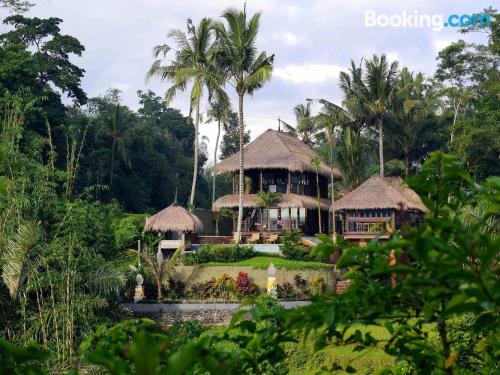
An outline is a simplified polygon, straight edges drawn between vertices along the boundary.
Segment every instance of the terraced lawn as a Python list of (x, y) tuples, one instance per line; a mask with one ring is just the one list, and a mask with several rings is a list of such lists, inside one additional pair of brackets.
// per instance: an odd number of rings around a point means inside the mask
[(265, 256), (259, 256), (234, 263), (212, 262), (199, 265), (204, 267), (217, 266), (224, 266), (239, 267), (246, 266), (261, 269), (267, 269), (272, 262), (276, 268), (281, 268), (293, 270), (318, 269), (332, 268), (332, 264), (318, 262), (306, 261), (292, 260), (279, 257)]

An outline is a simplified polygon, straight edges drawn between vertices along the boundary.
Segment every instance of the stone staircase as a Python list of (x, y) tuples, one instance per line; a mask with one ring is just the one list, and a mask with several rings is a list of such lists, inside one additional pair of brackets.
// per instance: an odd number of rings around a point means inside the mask
[(340, 294), (346, 291), (350, 284), (351, 284), (351, 280), (346, 279), (344, 280), (338, 280), (336, 283), (335, 289), (336, 293)]

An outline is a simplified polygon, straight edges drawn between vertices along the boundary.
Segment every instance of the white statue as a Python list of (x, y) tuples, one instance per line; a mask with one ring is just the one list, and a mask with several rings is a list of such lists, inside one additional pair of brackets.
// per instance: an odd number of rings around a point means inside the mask
[(271, 263), (268, 268), (267, 294), (268, 292), (268, 294), (274, 297), (277, 297), (277, 290), (276, 273), (276, 269), (273, 263)]
[(143, 275), (138, 274), (136, 278), (136, 280), (137, 284), (135, 288), (134, 299), (134, 303), (140, 302), (140, 301), (144, 299), (145, 295), (144, 294), (144, 289), (143, 284), (144, 280), (142, 276)]

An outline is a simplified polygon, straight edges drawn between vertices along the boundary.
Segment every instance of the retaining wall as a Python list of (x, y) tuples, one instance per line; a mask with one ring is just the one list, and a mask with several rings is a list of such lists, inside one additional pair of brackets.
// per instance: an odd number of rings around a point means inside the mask
[[(267, 269), (258, 269), (247, 266), (207, 266), (205, 267), (197, 265), (197, 266), (176, 266), (171, 276), (175, 279), (183, 282), (188, 289), (193, 283), (208, 281), (225, 273), (231, 277), (236, 278), (239, 272), (244, 272), (248, 273), (250, 279), (261, 289), (267, 288), (267, 280), (268, 276)], [(299, 274), (310, 283), (314, 278), (323, 277), (328, 291), (333, 291), (335, 286), (335, 278), (338, 277), (333, 269), (320, 269), (292, 270), (277, 268), (276, 273), (277, 284), (281, 284), (285, 281), (289, 282), (293, 285), (295, 276)]]

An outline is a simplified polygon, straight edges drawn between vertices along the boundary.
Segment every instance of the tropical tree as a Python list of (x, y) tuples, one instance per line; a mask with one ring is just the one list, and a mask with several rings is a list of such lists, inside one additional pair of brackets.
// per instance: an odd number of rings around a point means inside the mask
[(411, 155), (419, 139), (424, 137), (424, 133), (427, 128), (426, 116), (436, 111), (440, 103), (431, 90), (425, 83), (422, 73), (414, 74), (404, 67), (396, 80), (396, 91), (392, 105), (392, 121), (388, 121), (388, 125), (390, 132), (390, 136), (403, 151), (405, 176), (408, 176), (410, 171)]
[[(218, 98), (220, 99), (212, 101), (211, 100), (209, 110), (207, 111), (208, 117), (207, 122), (217, 121), (217, 133), (215, 146), (214, 153), (214, 168), (217, 163), (217, 154), (219, 150), (219, 142), (221, 130), (221, 125), (227, 123), (231, 114), (231, 110), (230, 103), (222, 98)], [(215, 167), (212, 174), (212, 206), (214, 202), (216, 195), (216, 178)]]
[(168, 259), (164, 259), (163, 254), (159, 248), (155, 254), (153, 246), (160, 241), (156, 240), (152, 245), (145, 244), (143, 249), (140, 251), (131, 249), (128, 251), (129, 255), (136, 259), (138, 258), (143, 261), (147, 269), (152, 275), (157, 288), (157, 299), (158, 303), (161, 303), (163, 299), (163, 285), (167, 277), (172, 271), (178, 259), (184, 250), (184, 246), (177, 248), (173, 254)]
[(238, 99), (240, 150), (239, 183), (239, 202), (237, 232), (238, 239), (241, 240), (241, 231), (243, 215), (244, 169), (244, 144), (245, 136), (244, 113), (244, 98), (246, 94), (252, 94), (270, 80), (273, 66), (274, 55), (267, 56), (265, 52), (258, 53), (256, 46), (256, 40), (259, 28), (260, 13), (256, 13), (248, 21), (245, 7), (242, 12), (231, 8), (224, 12), (222, 16), (227, 23), (218, 22), (213, 25), (217, 36), (217, 51), (215, 55), (215, 61), (221, 68), (227, 83), (235, 89)]
[(117, 103), (112, 110), (107, 121), (107, 132), (110, 136), (112, 141), (111, 150), (110, 175), (109, 182), (110, 188), (113, 184), (114, 171), (115, 163), (115, 159), (117, 148), (121, 154), (124, 161), (128, 164), (128, 160), (124, 143), (125, 138), (131, 128), (130, 125), (132, 114), (124, 107)]
[[(273, 204), (277, 202), (281, 199), (282, 195), (281, 193), (277, 192), (260, 192), (256, 195), (258, 196), (257, 207), (263, 209), (265, 208), (269, 210), (273, 205)], [(270, 215), (268, 213), (267, 218), (267, 228), (269, 231), (269, 217)], [(261, 209), (261, 219), (263, 215), (263, 212)]]
[(317, 131), (317, 127), (315, 125), (315, 121), (316, 117), (312, 115), (311, 104), (313, 103), (309, 100), (304, 104), (299, 104), (294, 107), (294, 112), (296, 119), (296, 125), (295, 127), (281, 120), (280, 119), (280, 123), (283, 124), (285, 132), (295, 136), (302, 140), (302, 142), (311, 146), (315, 144), (314, 137)]
[(367, 176), (367, 156), (369, 148), (367, 140), (361, 132), (356, 132), (348, 125), (343, 128), (339, 137), (337, 152), (338, 163), (343, 175), (343, 184), (351, 190), (359, 186)]
[(394, 61), (389, 64), (385, 55), (383, 54), (379, 57), (375, 55), (365, 63), (365, 76), (364, 78), (365, 84), (362, 91), (365, 99), (375, 118), (377, 124), (379, 144), (379, 163), (380, 175), (384, 177), (384, 161), (383, 138), (383, 123), (391, 104), (392, 98), (395, 92), (395, 82), (398, 72), (398, 62)]
[[(315, 116), (315, 125), (316, 129), (319, 133), (319, 138), (324, 138), (329, 149), (329, 158), (331, 186), (331, 196), (332, 206), (335, 201), (335, 192), (334, 153), (337, 146), (337, 139), (336, 132), (337, 128), (345, 125), (349, 120), (348, 115), (344, 109), (329, 101), (323, 99), (319, 101), (323, 106), (321, 112)], [(333, 213), (333, 237), (336, 238), (336, 230), (335, 213)]]
[(216, 66), (210, 62), (213, 50), (213, 35), (211, 26), (212, 22), (207, 18), (203, 18), (198, 26), (194, 25), (191, 19), (187, 19), (187, 33), (175, 28), (168, 33), (168, 38), (173, 38), (177, 46), (174, 60), (164, 64), (163, 60), (172, 49), (169, 44), (157, 45), (153, 50), (156, 59), (147, 74), (147, 78), (158, 77), (163, 81), (168, 81), (170, 85), (166, 93), (166, 104), (170, 103), (177, 94), (186, 90), (189, 84), (191, 85), (190, 98), (190, 118), (194, 109), (194, 125), (195, 131), (193, 176), (189, 206), (193, 208), (199, 164), (199, 138), (200, 104), (203, 93), (207, 89), (210, 98), (213, 93), (217, 92), (222, 95), (219, 91), (223, 81), (221, 75), (217, 73)]
[(390, 109), (393, 97), (395, 93), (395, 83), (398, 73), (398, 62), (393, 60), (392, 64), (388, 62), (386, 57), (383, 53), (381, 56), (374, 55), (371, 59), (365, 62), (364, 67), (364, 71), (351, 62), (351, 76), (345, 72), (341, 74), (341, 88), (343, 91), (347, 102), (351, 109), (360, 117), (370, 123), (374, 122), (377, 130), (379, 142), (379, 167), (380, 175), (384, 177), (383, 125)]
[(319, 170), (321, 163), (321, 159), (317, 156), (315, 156), (311, 158), (311, 163), (313, 167), (315, 170), (316, 177), (317, 203), (318, 219), (319, 227), (319, 233), (322, 233), (321, 209), (320, 201), (320, 197), (319, 176)]

